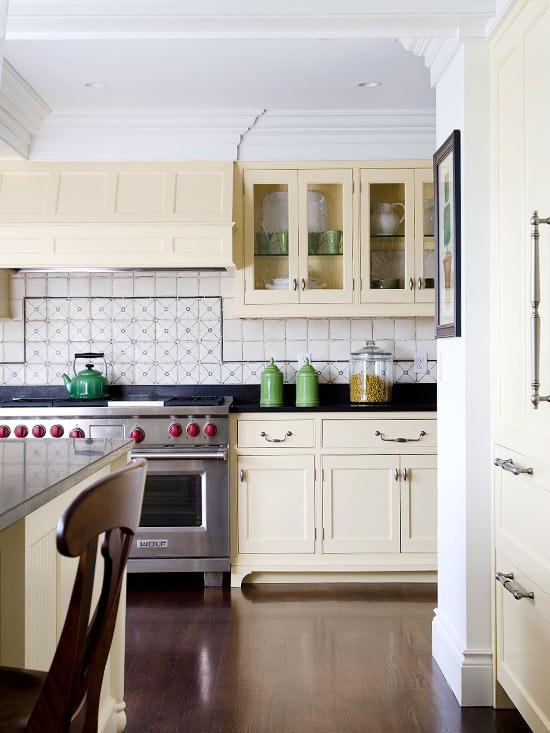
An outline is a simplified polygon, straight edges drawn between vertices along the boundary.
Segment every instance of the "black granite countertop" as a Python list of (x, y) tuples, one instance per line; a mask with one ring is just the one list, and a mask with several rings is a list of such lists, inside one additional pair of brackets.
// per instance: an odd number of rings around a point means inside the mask
[[(260, 384), (246, 385), (165, 385), (109, 386), (109, 399), (117, 400), (166, 399), (184, 394), (193, 395), (217, 395), (234, 397), (231, 412), (294, 412), (298, 411), (313, 412), (364, 412), (433, 411), (437, 410), (437, 385), (433, 383), (401, 383), (393, 385), (393, 397), (391, 402), (387, 404), (356, 405), (349, 402), (349, 384), (319, 384), (320, 406), (315, 408), (296, 408), (295, 403), (295, 384), (284, 384), (284, 406), (279, 408), (263, 408), (259, 407)], [(14, 387), (0, 387), (0, 402), (15, 397), (24, 397), (65, 399), (68, 394), (63, 386)], [(79, 401), (72, 401), (71, 406), (77, 405)]]
[(95, 439), (45, 439), (41, 440), (2, 441), (0, 448), (0, 531), (26, 516), (93, 474), (130, 450), (133, 445), (133, 440)]
[(246, 392), (234, 394), (231, 412), (311, 412), (315, 413), (330, 412), (350, 412), (363, 414), (377, 412), (437, 411), (437, 392), (435, 384), (401, 384), (394, 385), (391, 403), (361, 404), (354, 404), (349, 401), (349, 385), (319, 385), (319, 406), (311, 408), (299, 408), (295, 406), (295, 385), (284, 385), (284, 406), (275, 408), (264, 408), (259, 406), (260, 392), (259, 385), (249, 385)]

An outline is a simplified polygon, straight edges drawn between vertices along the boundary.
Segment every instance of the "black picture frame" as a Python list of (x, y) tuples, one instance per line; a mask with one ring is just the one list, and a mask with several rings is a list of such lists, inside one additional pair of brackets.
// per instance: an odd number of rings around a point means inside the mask
[(434, 276), (435, 298), (435, 324), (436, 338), (461, 336), (461, 197), (460, 156), (460, 131), (455, 129), (433, 156), (434, 190)]

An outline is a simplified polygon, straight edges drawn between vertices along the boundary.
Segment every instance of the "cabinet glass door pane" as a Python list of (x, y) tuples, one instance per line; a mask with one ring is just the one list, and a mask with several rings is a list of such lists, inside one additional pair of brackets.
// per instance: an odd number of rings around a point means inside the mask
[(405, 205), (406, 187), (404, 182), (389, 183), (385, 182), (370, 184), (370, 288), (374, 290), (403, 290), (406, 286), (406, 241), (405, 218), (406, 210)]
[(262, 184), (253, 185), (254, 239), (254, 289), (259, 290), (282, 290), (286, 291), (290, 289), (289, 264), (289, 188), (287, 184)]
[(343, 205), (343, 185), (339, 183), (308, 183), (307, 190), (308, 250), (307, 263), (308, 289), (339, 290), (344, 288), (343, 271), (344, 249), (351, 245), (344, 240)]
[(423, 262), (424, 288), (429, 290), (434, 288), (434, 189), (433, 182), (425, 182), (422, 187), (423, 225)]

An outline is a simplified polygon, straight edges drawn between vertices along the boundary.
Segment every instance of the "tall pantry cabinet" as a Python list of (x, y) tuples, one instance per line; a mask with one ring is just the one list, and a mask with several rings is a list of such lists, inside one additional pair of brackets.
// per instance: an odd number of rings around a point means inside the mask
[[(550, 224), (540, 223), (539, 255), (532, 250), (537, 241), (532, 215), (536, 209), (541, 218), (550, 216), (550, 148), (548, 141), (549, 96), (544, 92), (548, 88), (550, 61), (550, 6), (547, 0), (531, 0), (518, 2), (491, 44), (492, 119), (492, 356), (493, 368), (494, 532), (496, 702), (502, 687), (534, 731), (550, 731), (550, 455), (548, 449), (550, 437), (550, 403), (543, 399), (536, 405), (537, 380), (542, 396), (550, 394)], [(532, 304), (540, 297), (539, 320)], [(539, 378), (534, 370), (539, 363)]]

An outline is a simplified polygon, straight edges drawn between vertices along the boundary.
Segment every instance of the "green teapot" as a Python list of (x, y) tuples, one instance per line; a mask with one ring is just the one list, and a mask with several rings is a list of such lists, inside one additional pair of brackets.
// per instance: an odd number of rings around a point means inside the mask
[(108, 397), (108, 381), (102, 373), (94, 369), (92, 363), (86, 363), (86, 369), (76, 373), (76, 361), (79, 359), (86, 359), (103, 358), (105, 365), (105, 370), (107, 370), (107, 364), (105, 358), (104, 353), (78, 353), (74, 355), (73, 366), (74, 378), (71, 380), (67, 374), (62, 374), (65, 386), (72, 399), (89, 399), (87, 400), (102, 399)]

